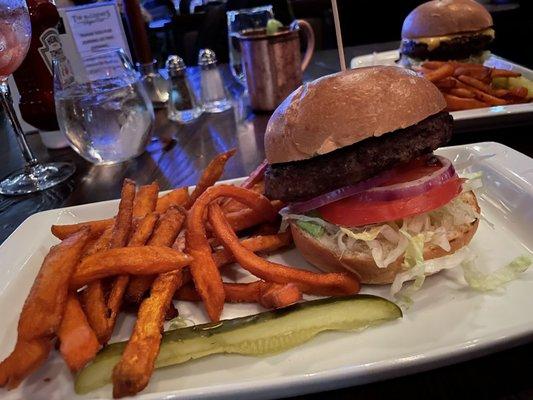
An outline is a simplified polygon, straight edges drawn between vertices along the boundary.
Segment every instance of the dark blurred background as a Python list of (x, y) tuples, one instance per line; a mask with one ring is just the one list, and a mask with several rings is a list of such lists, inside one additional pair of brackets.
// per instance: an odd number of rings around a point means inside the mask
[[(273, 4), (276, 18), (287, 24), (294, 19), (305, 19), (313, 26), (317, 40), (317, 49), (330, 49), (336, 46), (330, 0), (234, 0), (220, 1), (198, 0), (141, 0), (146, 12), (152, 46), (159, 60), (164, 60), (168, 54), (176, 53), (183, 57), (188, 65), (194, 65), (199, 48), (208, 47), (215, 50), (221, 62), (227, 62), (227, 30), (225, 11), (268, 4)], [(343, 37), (345, 46), (395, 41), (399, 40), (402, 23), (407, 14), (415, 7), (424, 2), (420, 0), (338, 0)], [(493, 16), (496, 32), (496, 38), (493, 48), (493, 53), (533, 68), (533, 54), (531, 41), (533, 40), (533, 0), (477, 0), (486, 6)]]

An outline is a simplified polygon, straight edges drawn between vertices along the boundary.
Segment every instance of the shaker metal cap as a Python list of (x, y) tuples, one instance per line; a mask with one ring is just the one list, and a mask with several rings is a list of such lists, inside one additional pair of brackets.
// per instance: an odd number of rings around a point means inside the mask
[(212, 65), (217, 63), (216, 55), (214, 51), (210, 49), (201, 49), (199, 52), (198, 61), (198, 65), (203, 66), (207, 66)]
[(182, 58), (176, 55), (171, 55), (167, 58), (166, 65), (167, 71), (171, 74), (176, 72), (180, 72), (186, 70), (186, 66)]

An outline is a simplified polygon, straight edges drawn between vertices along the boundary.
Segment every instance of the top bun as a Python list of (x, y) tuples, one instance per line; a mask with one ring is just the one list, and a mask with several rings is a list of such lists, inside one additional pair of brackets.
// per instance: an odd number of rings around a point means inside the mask
[(265, 136), (265, 150), (267, 161), (272, 164), (308, 159), (314, 156), (327, 153), (374, 136), (380, 136), (386, 133), (411, 126), (445, 109), (447, 103), (440, 91), (431, 83), (410, 70), (392, 66), (377, 66), (351, 70), (323, 77), (303, 85), (286, 98), (274, 112), (267, 125)]
[(433, 0), (422, 4), (413, 10), (405, 19), (402, 30), (402, 39), (414, 39), (424, 37), (429, 37), (442, 36), (461, 33), (474, 32), (487, 29), (493, 26), (493, 21), (489, 12), (480, 4), (473, 0)]

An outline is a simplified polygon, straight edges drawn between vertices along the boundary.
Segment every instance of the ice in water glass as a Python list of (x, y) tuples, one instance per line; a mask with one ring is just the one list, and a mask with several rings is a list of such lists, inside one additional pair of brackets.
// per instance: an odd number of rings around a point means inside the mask
[(239, 32), (251, 29), (265, 28), (269, 19), (274, 18), (273, 9), (272, 5), (267, 5), (253, 8), (236, 10), (227, 12), (228, 35), (229, 47), (229, 61), (232, 74), (244, 87), (246, 84), (245, 75), (241, 64), (240, 45), (238, 37)]
[(129, 160), (143, 153), (150, 139), (154, 123), (154, 110), (141, 80), (128, 58), (122, 50), (113, 50), (96, 54), (82, 59), (83, 68), (72, 76), (63, 73), (68, 66), (64, 66), (62, 60), (54, 60), (54, 92), (59, 124), (74, 150), (87, 160), (95, 164), (113, 164)]

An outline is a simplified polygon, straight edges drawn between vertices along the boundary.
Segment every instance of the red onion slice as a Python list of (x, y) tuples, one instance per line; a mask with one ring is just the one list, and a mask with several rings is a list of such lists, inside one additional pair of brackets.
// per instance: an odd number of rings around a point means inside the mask
[(298, 214), (302, 214), (308, 211), (316, 209), (320, 207), (338, 200), (358, 194), (383, 183), (392, 178), (395, 174), (394, 170), (387, 170), (373, 177), (353, 185), (342, 187), (333, 191), (323, 194), (306, 201), (292, 203), (287, 206), (288, 213)]
[(394, 169), (383, 172), (371, 178), (354, 185), (343, 187), (333, 191), (316, 197), (306, 201), (289, 204), (287, 208), (290, 213), (298, 214), (302, 214), (341, 199), (353, 196), (362, 201), (388, 201), (417, 196), (426, 192), (432, 188), (436, 187), (453, 178), (457, 177), (455, 170), (450, 160), (440, 156), (434, 156), (438, 159), (442, 166), (430, 174), (412, 181), (385, 186), (378, 186), (395, 175)]
[(247, 188), (247, 189), (253, 187), (255, 183), (256, 183), (262, 179), (263, 179), (268, 163), (266, 159), (262, 161), (262, 163), (257, 166), (255, 170), (251, 172), (247, 179), (240, 184), (240, 187)]
[(442, 184), (453, 178), (458, 178), (451, 161), (441, 156), (435, 156), (443, 166), (432, 173), (412, 181), (385, 186), (375, 187), (360, 193), (355, 196), (358, 200), (371, 202), (376, 201), (389, 201), (421, 195), (429, 190)]

